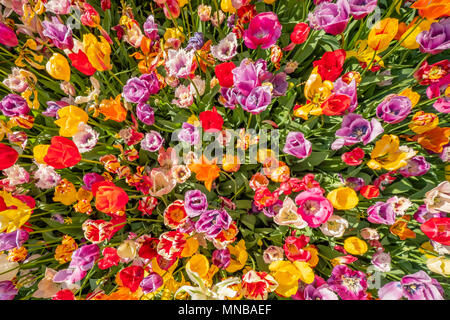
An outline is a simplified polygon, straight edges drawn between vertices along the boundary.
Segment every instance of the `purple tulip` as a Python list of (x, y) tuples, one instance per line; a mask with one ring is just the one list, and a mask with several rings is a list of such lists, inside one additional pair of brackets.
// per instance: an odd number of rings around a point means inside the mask
[[(280, 211), (283, 206), (283, 201), (279, 200), (277, 200), (273, 205), (269, 206), (263, 208), (262, 211), (264, 215), (270, 218), (272, 218)], [(255, 209), (257, 209), (256, 205), (255, 204)], [(258, 212), (259, 212), (259, 210), (255, 211)], [(254, 201), (253, 204), (254, 206)]]
[(339, 0), (335, 3), (323, 2), (317, 6), (313, 12), (308, 15), (308, 19), (311, 27), (317, 30), (323, 29), (327, 33), (334, 35), (342, 33), (345, 29), (349, 21), (350, 15), (350, 8), (349, 4), (347, 0)]
[(5, 251), (20, 247), (27, 241), (29, 237), (29, 233), (26, 231), (22, 229), (18, 229), (18, 230), (12, 232), (6, 233), (1, 233), (0, 236), (0, 251)]
[(123, 88), (123, 95), (126, 101), (134, 103), (143, 103), (147, 101), (150, 95), (157, 93), (159, 90), (159, 83), (156, 75), (153, 72), (149, 74), (145, 74), (138, 78), (134, 77), (129, 79)]
[(286, 142), (284, 147), (283, 152), (294, 156), (300, 159), (306, 158), (311, 154), (312, 150), (312, 146), (311, 142), (304, 137), (303, 133), (299, 132), (289, 132), (286, 138)]
[(351, 269), (346, 265), (338, 265), (333, 268), (332, 273), (330, 277), (327, 281), (329, 288), (335, 292), (344, 300), (367, 300), (367, 292), (366, 294), (367, 284), (366, 275), (360, 271), (355, 271)]
[(430, 219), (433, 218), (442, 218), (447, 216), (448, 215), (444, 212), (432, 213), (428, 211), (425, 204), (420, 206), (419, 206), (417, 210), (413, 215), (414, 219), (420, 223), (424, 223)]
[(18, 291), (17, 289), (11, 281), (1, 281), (0, 284), (0, 300), (13, 300), (16, 295), (17, 295)]
[(243, 37), (246, 46), (251, 49), (256, 49), (260, 45), (262, 49), (266, 49), (274, 45), (281, 35), (282, 26), (281, 25), (276, 14), (272, 12), (264, 12), (257, 15), (250, 21), (248, 29), (244, 31)]
[(226, 230), (230, 227), (232, 220), (231, 216), (227, 212), (226, 210), (222, 209), (220, 210), (208, 210), (201, 214), (200, 219), (195, 223), (195, 228), (198, 233), (205, 233), (207, 239), (214, 239), (222, 230)]
[(0, 22), (0, 44), (2, 44), (9, 47), (14, 47), (18, 45), (18, 39), (14, 30), (4, 24), (5, 23)]
[(85, 245), (76, 250), (72, 254), (72, 259), (67, 269), (63, 269), (57, 272), (52, 280), (57, 283), (63, 283), (61, 282), (72, 284), (81, 280), (86, 276), (88, 270), (92, 268), (100, 255), (100, 248), (95, 244), (90, 245)]
[(221, 98), (220, 102), (226, 107), (231, 109), (235, 109), (237, 102), (238, 104), (237, 98), (238, 94), (238, 90), (234, 87), (231, 88), (221, 87)]
[(363, 18), (374, 11), (377, 6), (377, 0), (348, 0), (350, 8), (350, 14), (355, 18), (353, 19), (359, 20)]
[(195, 32), (193, 37), (189, 38), (186, 48), (187, 51), (192, 50), (199, 50), (203, 47), (204, 43), (204, 38), (203, 33), (199, 32)]
[(258, 68), (259, 66), (248, 59), (244, 59), (240, 64), (240, 66), (233, 69), (232, 71), (233, 75), (234, 85), (237, 90), (238, 94), (242, 95), (246, 97), (257, 87), (261, 85), (260, 79), (259, 78), (261, 74), (261, 68)]
[(150, 105), (143, 103), (139, 103), (137, 106), (136, 110), (136, 114), (139, 120), (143, 123), (147, 125), (152, 125), (155, 123), (154, 110)]
[(72, 30), (64, 24), (59, 21), (54, 15), (51, 21), (42, 21), (43, 30), (43, 34), (47, 37), (52, 40), (53, 44), (58, 48), (62, 50), (67, 49), (72, 49), (74, 45), (72, 34)]
[(164, 142), (164, 140), (162, 136), (161, 136), (159, 132), (152, 130), (146, 134), (144, 138), (141, 142), (141, 148), (147, 151), (154, 152), (158, 151), (162, 146)]
[(26, 100), (22, 97), (16, 94), (7, 94), (0, 102), (0, 109), (5, 116), (10, 117), (20, 116), (25, 115), (29, 113), (30, 109)]
[(227, 247), (225, 249), (213, 251), (212, 258), (212, 263), (218, 267), (222, 269), (226, 269), (229, 265), (231, 260), (231, 256), (229, 251)]
[(358, 105), (357, 96), (357, 88), (355, 80), (352, 80), (350, 84), (348, 84), (341, 79), (343, 78), (340, 78), (334, 82), (334, 92), (337, 94), (347, 95), (351, 100), (350, 106), (346, 111), (350, 113), (351, 112), (352, 112), (356, 109)]
[(393, 207), (391, 203), (380, 202), (376, 202), (374, 205), (370, 206), (367, 210), (368, 215), (367, 220), (370, 222), (377, 224), (393, 225), (394, 224), (396, 219), (396, 215)]
[(149, 15), (143, 25), (144, 32), (146, 37), (152, 40), (156, 40), (159, 38), (158, 33), (158, 25), (155, 23), (154, 18), (152, 15)]
[(345, 179), (345, 184), (357, 192), (362, 189), (365, 185), (365, 180), (359, 177), (349, 177)]
[(259, 86), (253, 89), (248, 96), (240, 95), (237, 98), (239, 103), (245, 111), (249, 112), (252, 114), (258, 114), (264, 111), (271, 102), (272, 100), (271, 88), (268, 86), (262, 85), (264, 86)]
[(201, 215), (208, 208), (208, 204), (206, 195), (199, 190), (195, 189), (197, 190), (190, 190), (185, 193), (184, 204), (185, 210), (188, 216), (191, 217), (195, 217)]
[(197, 127), (187, 122), (184, 122), (181, 129), (178, 134), (178, 139), (187, 143), (191, 145), (195, 145), (199, 143), (200, 139), (200, 133)]
[(81, 247), (73, 252), (69, 268), (78, 268), (84, 271), (88, 271), (93, 267), (95, 262), (100, 255), (100, 251), (99, 247), (95, 244), (85, 245)]
[(397, 171), (405, 177), (416, 176), (420, 176), (426, 174), (430, 168), (430, 164), (426, 161), (425, 157), (421, 156), (416, 156), (407, 160), (407, 164), (403, 167)]
[(92, 185), (95, 183), (100, 182), (105, 180), (105, 178), (101, 175), (96, 173), (90, 172), (92, 173), (88, 173), (83, 176), (84, 188), (85, 189), (91, 191)]
[(303, 292), (305, 301), (306, 300), (339, 300), (338, 296), (330, 289), (329, 285), (325, 284), (321, 286), (317, 288), (316, 288), (312, 285), (307, 285)]
[(444, 300), (444, 291), (438, 281), (428, 276), (423, 270), (403, 277), (400, 281), (390, 282), (383, 286), (378, 292), (379, 298), (382, 300), (398, 300), (404, 297), (409, 300)]
[(141, 287), (144, 294), (148, 294), (149, 293), (154, 292), (157, 290), (163, 285), (164, 281), (163, 279), (158, 273), (152, 272), (146, 277), (141, 281), (140, 286)]
[(440, 20), (440, 21), (432, 23), (430, 29), (420, 32), (416, 38), (417, 43), (420, 45), (420, 51), (424, 53), (437, 54), (445, 50), (450, 49), (450, 18), (448, 17)]
[(371, 142), (379, 135), (385, 131), (378, 120), (374, 118), (369, 122), (369, 121), (365, 119), (359, 114), (349, 113), (343, 117), (341, 128), (337, 130), (335, 135), (339, 138), (334, 141), (331, 146), (331, 150), (337, 150), (341, 148), (345, 145), (352, 145), (362, 141), (364, 145), (366, 145)]
[(68, 105), (70, 104), (64, 101), (47, 101), (46, 103), (48, 107), (47, 108), (43, 113), (42, 111), (42, 115), (49, 117), (52, 117), (57, 118), (59, 109), (60, 109), (66, 106), (70, 106)]
[(282, 72), (281, 72), (271, 77), (273, 78), (268, 81), (273, 84), (273, 88), (272, 95), (276, 97), (285, 95), (288, 88), (288, 84), (286, 80), (286, 73)]
[(371, 261), (376, 270), (382, 272), (389, 272), (391, 269), (391, 258), (389, 253), (384, 252), (380, 250), (373, 254)]
[(378, 105), (376, 109), (376, 113), (377, 117), (385, 122), (392, 124), (398, 123), (402, 121), (410, 114), (412, 107), (411, 101), (408, 97), (395, 95), (389, 95)]

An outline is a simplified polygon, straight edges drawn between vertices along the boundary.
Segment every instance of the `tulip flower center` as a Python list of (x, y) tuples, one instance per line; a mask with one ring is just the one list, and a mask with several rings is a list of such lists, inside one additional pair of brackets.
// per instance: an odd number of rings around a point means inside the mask
[(364, 135), (366, 134), (368, 128), (366, 127), (357, 127), (353, 129), (351, 136), (359, 139)]
[(350, 290), (350, 291), (355, 292), (357, 292), (362, 289), (361, 288), (360, 283), (358, 278), (342, 276), (342, 284)]
[(307, 214), (312, 215), (313, 215), (317, 212), (318, 212), (320, 208), (320, 203), (319, 205), (318, 201), (312, 200), (306, 200), (304, 206), (304, 210)]

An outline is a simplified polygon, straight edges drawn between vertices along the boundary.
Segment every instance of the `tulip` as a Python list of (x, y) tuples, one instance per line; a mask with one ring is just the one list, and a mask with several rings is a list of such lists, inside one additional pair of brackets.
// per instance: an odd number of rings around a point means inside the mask
[(46, 69), (49, 74), (54, 78), (58, 80), (70, 81), (70, 77), (71, 73), (69, 64), (66, 58), (62, 55), (58, 53), (54, 53), (47, 63), (46, 65)]
[(18, 45), (18, 40), (16, 34), (13, 29), (12, 29), (4, 24), (5, 23), (0, 22), (0, 44), (2, 44), (9, 47), (14, 47)]
[(60, 128), (59, 132), (60, 136), (67, 137), (72, 137), (78, 132), (80, 123), (87, 123), (89, 118), (88, 114), (80, 108), (72, 105), (65, 107), (61, 108), (58, 112), (59, 119), (55, 121), (55, 124), (59, 126)]
[(98, 71), (104, 71), (113, 69), (110, 63), (111, 48), (109, 43), (104, 37), (100, 36), (100, 41), (98, 41), (94, 34), (89, 33), (83, 35), (83, 43), (84, 51), (89, 61), (94, 68)]
[(17, 151), (11, 147), (2, 143), (0, 143), (0, 170), (4, 170), (11, 167), (15, 164), (19, 157), (19, 155)]
[(368, 38), (368, 46), (379, 53), (387, 49), (390, 43), (394, 38), (397, 33), (398, 29), (398, 19), (392, 18), (386, 18), (379, 21), (374, 25), (370, 31)]
[(342, 187), (333, 190), (327, 195), (327, 199), (332, 203), (334, 208), (338, 210), (348, 210), (352, 209), (357, 206), (359, 201), (356, 192), (352, 189), (348, 187)]
[(250, 21), (248, 29), (244, 31), (243, 37), (246, 46), (251, 49), (255, 49), (260, 45), (262, 49), (266, 49), (270, 47), (275, 44), (278, 39), (281, 35), (281, 31), (282, 27), (280, 23), (276, 14), (272, 12), (264, 12), (257, 15)]

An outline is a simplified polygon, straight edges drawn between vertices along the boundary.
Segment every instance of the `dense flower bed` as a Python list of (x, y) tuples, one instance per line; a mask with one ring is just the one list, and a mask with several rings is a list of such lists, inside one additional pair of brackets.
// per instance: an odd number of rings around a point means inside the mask
[(450, 48), (450, 3), (446, 0), (391, 1), (383, 0), (156, 0), (150, 1), (0, 0), (0, 71), (2, 75), (0, 112), (0, 299), (135, 299), (445, 299), (450, 297), (450, 185), (449, 162), (450, 61), (444, 58)]

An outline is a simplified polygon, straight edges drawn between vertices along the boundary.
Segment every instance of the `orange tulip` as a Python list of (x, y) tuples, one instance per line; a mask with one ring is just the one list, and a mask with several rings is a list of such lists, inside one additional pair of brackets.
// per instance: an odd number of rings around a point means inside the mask
[(449, 143), (450, 131), (450, 127), (444, 127), (446, 128), (438, 127), (433, 129), (425, 132), (415, 137), (419, 144), (424, 148), (428, 150), (432, 151), (436, 153), (441, 153), (443, 149), (443, 146)]
[(419, 0), (412, 4), (410, 8), (419, 9), (419, 15), (428, 19), (431, 20), (450, 15), (450, 2), (447, 0)]
[(219, 176), (220, 168), (216, 164), (217, 158), (210, 161), (203, 155), (202, 156), (201, 161), (190, 164), (189, 168), (192, 172), (196, 173), (196, 179), (200, 181), (204, 181), (205, 186), (208, 191), (211, 191), (212, 184), (215, 179)]
[(370, 31), (368, 38), (368, 45), (374, 50), (378, 52), (382, 52), (388, 48), (390, 43), (396, 35), (398, 30), (398, 19), (392, 18), (387, 18), (377, 22), (373, 28)]
[(393, 224), (390, 228), (390, 232), (393, 234), (398, 236), (401, 240), (405, 240), (408, 238), (414, 239), (417, 235), (411, 230), (407, 227), (408, 221), (403, 220), (406, 218), (402, 218), (404, 219), (400, 219)]
[(126, 118), (127, 114), (127, 110), (123, 107), (120, 100), (121, 100), (121, 94), (119, 94), (115, 99), (111, 98), (109, 99), (105, 99), (101, 101), (99, 109), (99, 112), (105, 116), (105, 120), (113, 120), (117, 122), (123, 122)]

